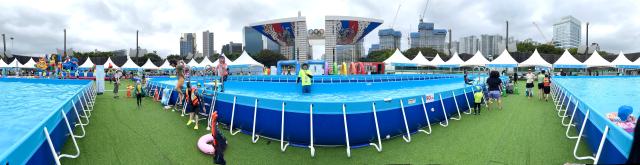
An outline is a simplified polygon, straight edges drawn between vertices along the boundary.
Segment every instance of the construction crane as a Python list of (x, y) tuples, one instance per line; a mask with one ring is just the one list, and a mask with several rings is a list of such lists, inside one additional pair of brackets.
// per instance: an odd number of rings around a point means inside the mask
[(424, 18), (426, 14), (427, 9), (429, 4), (429, 0), (427, 0), (426, 3), (426, 4), (421, 15), (420, 16), (419, 22), (422, 23)]
[(397, 18), (398, 14), (403, 2), (401, 0), (400, 4), (399, 4), (396, 12), (392, 23), (390, 27), (392, 30), (394, 26)]
[(552, 43), (552, 40), (548, 40), (548, 39), (541, 29), (539, 27), (537, 24), (538, 23), (532, 22), (533, 24), (541, 35), (545, 41), (546, 43), (544, 44), (552, 45), (553, 41)]

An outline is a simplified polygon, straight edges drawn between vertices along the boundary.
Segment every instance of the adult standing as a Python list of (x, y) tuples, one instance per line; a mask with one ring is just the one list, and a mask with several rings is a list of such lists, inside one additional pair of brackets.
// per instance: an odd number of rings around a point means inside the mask
[(526, 93), (525, 93), (527, 98), (530, 99), (533, 97), (533, 93), (532, 89), (534, 86), (534, 77), (535, 77), (530, 68), (528, 71), (528, 72), (525, 77), (526, 77)]
[(120, 78), (122, 75), (122, 71), (118, 70), (116, 70), (113, 76), (114, 80), (114, 87), (113, 91), (114, 95), (114, 98), (119, 98), (118, 94), (120, 83)]
[(543, 96), (543, 92), (544, 86), (543, 81), (545, 77), (545, 70), (542, 70), (537, 76), (538, 88), (539, 100), (542, 100)]
[(486, 83), (489, 87), (488, 86), (489, 92), (489, 100), (490, 98), (489, 104), (493, 103), (492, 102), (492, 101), (496, 101), (498, 105), (500, 110), (502, 110), (501, 96), (502, 86), (502, 80), (498, 77), (500, 77), (500, 73), (497, 71), (491, 71), (489, 75), (490, 75), (488, 79), (487, 78)]
[(228, 76), (228, 68), (226, 62), (224, 54), (219, 57), (219, 63), (217, 67), (216, 65), (216, 70), (217, 74), (220, 78), (220, 92), (224, 92), (224, 83), (226, 80)]

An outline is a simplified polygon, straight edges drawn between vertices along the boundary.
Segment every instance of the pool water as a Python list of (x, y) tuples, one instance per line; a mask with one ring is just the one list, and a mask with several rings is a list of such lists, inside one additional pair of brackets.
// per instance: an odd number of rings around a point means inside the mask
[(637, 117), (640, 115), (640, 77), (609, 77), (607, 78), (582, 78), (578, 79), (568, 78), (562, 78), (551, 80), (559, 83), (586, 104), (588, 104), (593, 110), (598, 112), (603, 115), (612, 112), (617, 112), (619, 107), (623, 105), (627, 105), (633, 107), (634, 110), (633, 115)]
[[(291, 83), (265, 82), (241, 82), (235, 81), (225, 82), (225, 94), (255, 97), (265, 99), (270, 99), (288, 101), (298, 101), (325, 102), (357, 102), (377, 100), (382, 100), (390, 98), (399, 98), (412, 96), (416, 96), (443, 91), (446, 91), (468, 87), (468, 85), (464, 84), (462, 78), (447, 78), (449, 79), (427, 80), (422, 80), (378, 83), (374, 82), (346, 83), (320, 83), (312, 84), (312, 93), (301, 93), (301, 84)], [(157, 81), (163, 84), (172, 85), (176, 84), (176, 80)]]
[(20, 144), (21, 139), (26, 138), (34, 129), (38, 129), (53, 113), (59, 113), (60, 107), (64, 105), (67, 101), (81, 90), (87, 84), (66, 84), (44, 83), (9, 81), (0, 81), (0, 115), (0, 121), (3, 121), (0, 125), (0, 153), (0, 157), (10, 151), (15, 146)]

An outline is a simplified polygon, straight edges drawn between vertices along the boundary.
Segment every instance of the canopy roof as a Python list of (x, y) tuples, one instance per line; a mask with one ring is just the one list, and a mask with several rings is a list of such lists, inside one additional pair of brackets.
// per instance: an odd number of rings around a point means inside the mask
[(110, 57), (109, 57), (105, 63), (103, 64), (105, 68), (107, 68), (111, 65), (112, 68), (117, 69), (121, 67), (119, 67), (112, 61)]
[(258, 66), (263, 67), (263, 64), (260, 63), (255, 60), (250, 56), (248, 54), (246, 51), (242, 51), (244, 52), (232, 63), (234, 64), (228, 64), (231, 66), (249, 66), (247, 67), (254, 66)]
[(586, 65), (582, 63), (575, 58), (569, 53), (567, 49), (566, 48), (564, 52), (561, 56), (553, 65), (554, 68), (584, 68)]
[(168, 62), (166, 59), (160, 67), (157, 67), (161, 70), (170, 70), (175, 69), (175, 68), (171, 66), (169, 62)]
[(83, 64), (78, 67), (79, 68), (91, 68), (95, 65), (94, 64), (91, 60), (90, 58), (87, 58)]
[(400, 51), (401, 50), (397, 49), (395, 51), (388, 59), (384, 60), (385, 65), (386, 64), (395, 65), (417, 65), (403, 55)]
[(21, 68), (35, 68), (36, 62), (32, 59), (34, 58), (30, 58), (29, 61), (24, 64), (18, 64), (18, 67)]
[(14, 60), (10, 63), (6, 66), (8, 67), (13, 68), (15, 67), (18, 67), (20, 65), (17, 59), (18, 58), (14, 58)]
[(127, 61), (119, 68), (121, 68), (125, 70), (136, 70), (141, 69), (141, 67), (137, 65), (133, 62), (129, 56), (127, 56)]
[(516, 67), (518, 64), (516, 60), (512, 58), (512, 56), (508, 53), (509, 52), (505, 49), (499, 56), (492, 61), (487, 64), (487, 67), (498, 67), (503, 68)]
[(198, 64), (195, 59), (192, 58), (187, 64), (189, 67), (197, 67), (198, 65)]
[(606, 60), (596, 51), (592, 52), (594, 53), (583, 63), (589, 67), (613, 67), (613, 66), (610, 62)]
[(447, 61), (440, 65), (438, 65), (439, 67), (450, 68), (456, 68), (461, 66), (464, 62), (459, 56), (459, 55), (456, 51), (451, 58)]
[(154, 65), (150, 59), (146, 59), (148, 60), (140, 67), (143, 69), (155, 70), (159, 69), (155, 64)]
[(464, 62), (461, 66), (484, 66), (490, 62), (484, 57), (480, 51), (477, 51), (470, 59)]
[(206, 57), (205, 55), (204, 59), (196, 66), (198, 67), (207, 68), (205, 67), (209, 66), (213, 67), (214, 65), (214, 63), (210, 61), (210, 60), (207, 55)]
[(535, 49), (532, 55), (526, 60), (519, 64), (517, 65), (520, 67), (528, 67), (532, 66), (539, 67), (550, 67), (553, 65), (543, 59), (537, 50), (538, 49)]
[(411, 62), (417, 64), (419, 66), (436, 66), (432, 64), (431, 63), (431, 62), (426, 59), (420, 51), (419, 51), (417, 55), (411, 60)]
[(0, 68), (4, 68), (9, 67), (8, 64), (6, 64), (0, 57)]
[(442, 59), (439, 54), (435, 54), (437, 55), (429, 62), (433, 65), (436, 66), (443, 65), (445, 63)]
[[(230, 65), (234, 63), (234, 62), (229, 59), (228, 57), (223, 54), (221, 56), (225, 58), (225, 63), (228, 65)], [(219, 59), (217, 59), (214, 63), (213, 61), (213, 65), (214, 67), (218, 65), (219, 63)]]

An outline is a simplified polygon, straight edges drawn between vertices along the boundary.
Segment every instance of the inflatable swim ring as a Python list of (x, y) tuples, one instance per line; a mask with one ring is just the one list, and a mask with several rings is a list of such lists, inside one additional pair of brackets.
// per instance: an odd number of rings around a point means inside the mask
[(215, 151), (215, 150), (212, 144), (214, 140), (212, 134), (206, 134), (199, 138), (197, 145), (200, 151), (206, 154), (213, 155)]
[(636, 121), (635, 117), (631, 116), (630, 116), (632, 119), (632, 121), (622, 122), (618, 117), (618, 113), (616, 112), (613, 112), (606, 114), (606, 117), (616, 125), (620, 127), (626, 131), (627, 132), (634, 132)]

